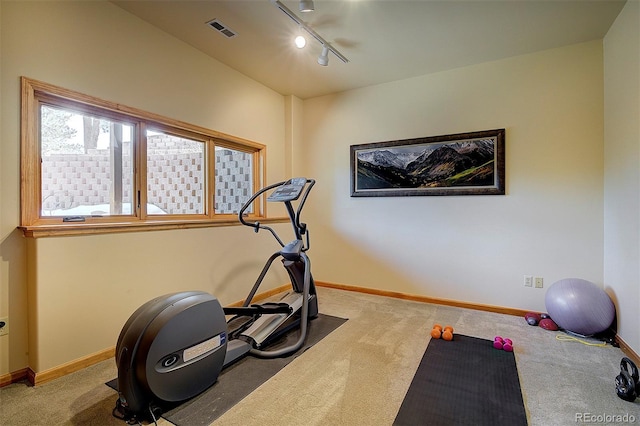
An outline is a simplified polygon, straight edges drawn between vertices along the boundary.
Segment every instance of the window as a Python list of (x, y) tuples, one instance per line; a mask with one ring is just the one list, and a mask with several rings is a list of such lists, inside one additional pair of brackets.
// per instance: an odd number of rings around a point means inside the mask
[(147, 187), (147, 204), (155, 207), (156, 211), (152, 212), (147, 208), (147, 214), (169, 214), (173, 215), (188, 214), (204, 214), (206, 197), (205, 189), (206, 176), (205, 172), (206, 160), (205, 148), (206, 144), (201, 141), (172, 135), (166, 132), (159, 132), (148, 130), (147, 135), (146, 165)]
[(250, 154), (237, 150), (226, 148), (216, 147), (215, 159), (216, 163), (215, 171), (216, 185), (215, 210), (216, 214), (234, 213), (238, 212), (244, 203), (243, 201), (249, 198), (254, 192), (251, 186), (253, 178), (252, 158)]
[[(226, 135), (33, 80), (22, 78), (22, 148), (21, 227), (28, 236), (124, 231), (152, 227), (162, 228), (218, 225), (237, 221), (237, 212), (263, 182), (265, 149), (263, 145)], [(249, 211), (263, 213), (264, 209), (259, 199)]]
[(136, 124), (117, 122), (113, 120), (80, 113), (68, 108), (41, 103), (39, 108), (40, 116), (40, 177), (41, 199), (40, 217), (46, 218), (57, 217), (61, 218), (92, 216), (131, 215), (133, 211), (134, 180), (132, 132)]

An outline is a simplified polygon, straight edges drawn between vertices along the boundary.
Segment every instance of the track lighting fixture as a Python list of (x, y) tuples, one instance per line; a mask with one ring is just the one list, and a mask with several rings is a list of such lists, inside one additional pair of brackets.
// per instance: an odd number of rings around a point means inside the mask
[[(293, 12), (288, 8), (279, 0), (270, 0), (282, 12), (295, 22), (298, 26), (300, 30), (302, 30), (317, 40), (322, 46), (322, 52), (318, 59), (318, 63), (323, 66), (328, 66), (328, 55), (330, 51), (344, 63), (348, 63), (350, 61), (328, 42), (309, 26)], [(300, 48), (304, 47), (304, 45), (300, 45), (302, 36), (298, 35), (296, 38), (296, 46)], [(300, 3), (301, 11), (302, 9), (302, 3), (311, 4), (311, 10), (313, 10), (313, 1), (305, 1), (301, 0)]]
[(329, 50), (327, 46), (323, 45), (321, 54), (318, 58), (318, 64), (322, 65), (323, 66), (327, 66), (329, 61), (328, 56)]
[(302, 12), (310, 12), (314, 11), (314, 5), (313, 0), (300, 0), (299, 3), (299, 11)]

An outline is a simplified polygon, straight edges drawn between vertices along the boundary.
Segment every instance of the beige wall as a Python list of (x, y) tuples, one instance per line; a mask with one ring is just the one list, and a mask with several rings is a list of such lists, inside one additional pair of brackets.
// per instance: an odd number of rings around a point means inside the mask
[(286, 127), (287, 130), (286, 141), (288, 149), (286, 150), (288, 157), (287, 165), (291, 165), (288, 174), (292, 176), (300, 176), (305, 174), (300, 172), (303, 168), (304, 161), (302, 156), (304, 151), (303, 132), (302, 120), (304, 108), (304, 102), (295, 96), (286, 96), (285, 101)]
[(618, 334), (640, 353), (640, 323), (639, 319), (640, 305), (640, 29), (640, 2), (631, 0), (625, 6), (604, 39), (605, 109), (605, 150), (604, 227), (605, 231), (604, 250), (604, 282), (616, 302), (618, 309)]
[[(27, 367), (40, 372), (114, 346), (120, 329), (131, 312), (145, 301), (160, 294), (189, 289), (198, 289), (213, 292), (226, 304), (242, 299), (250, 289), (265, 260), (279, 246), (264, 233), (256, 234), (244, 227), (234, 227), (27, 240), (15, 229), (19, 222), (19, 76), (25, 76), (267, 145), (268, 182), (285, 178), (285, 132), (284, 97), (245, 77), (107, 2), (2, 2), (1, 6), (2, 64), (1, 68), (2, 114), (0, 171), (2, 182), (0, 216), (0, 316), (10, 316), (10, 334), (0, 338), (0, 375)], [(287, 282), (287, 275), (276, 270), (267, 277), (266, 288)]]
[[(603, 285), (603, 61), (601, 41), (581, 44), (308, 100), (304, 105), (304, 136), (306, 152), (306, 173), (319, 181), (315, 197), (311, 202), (315, 232), (314, 273), (319, 280), (484, 304), (545, 311), (544, 290), (523, 287), (523, 274), (544, 277), (545, 289), (560, 278), (579, 277)], [(354, 144), (493, 129), (506, 127), (506, 196), (471, 196), (350, 198), (349, 145)]]
[[(32, 369), (39, 372), (115, 345), (120, 330), (131, 313), (144, 302), (160, 295), (183, 290), (203, 290), (216, 295), (224, 305), (241, 300), (247, 295), (268, 256), (279, 247), (266, 231), (255, 235), (249, 228), (226, 227), (213, 229), (199, 229), (69, 238), (47, 238), (35, 240), (34, 279), (30, 283), (28, 291), (38, 295), (36, 315), (30, 315), (30, 327), (34, 323), (36, 334), (30, 333), (30, 348), (39, 348), (37, 358), (30, 355), (29, 364)], [(289, 280), (275, 263), (266, 282), (279, 285)]]
[[(268, 182), (305, 174), (318, 180), (304, 217), (311, 229), (314, 274), (317, 280), (523, 309), (544, 310), (544, 290), (523, 287), (523, 274), (545, 277), (545, 287), (569, 275), (588, 279), (607, 289), (617, 300), (623, 338), (639, 352), (638, 311), (639, 242), (638, 191), (638, 96), (627, 95), (637, 73), (637, 1), (628, 3), (605, 42), (606, 87), (603, 81), (603, 46), (596, 41), (303, 101), (280, 95), (240, 75), (107, 2), (0, 2), (0, 90), (0, 316), (11, 317), (11, 334), (0, 338), (0, 376), (28, 366), (38, 373), (113, 346), (124, 321), (136, 307), (158, 294), (196, 288), (215, 293), (224, 304), (242, 298), (275, 245), (268, 236), (236, 227), (26, 240), (15, 228), (19, 220), (19, 76), (26, 76), (268, 145)], [(353, 144), (506, 127), (507, 196), (349, 198), (349, 145)], [(619, 163), (630, 158), (628, 181), (618, 175)], [(275, 270), (268, 278), (269, 287), (289, 279)], [(626, 70), (626, 58), (635, 49), (636, 61)], [(636, 254), (621, 270), (618, 264)]]

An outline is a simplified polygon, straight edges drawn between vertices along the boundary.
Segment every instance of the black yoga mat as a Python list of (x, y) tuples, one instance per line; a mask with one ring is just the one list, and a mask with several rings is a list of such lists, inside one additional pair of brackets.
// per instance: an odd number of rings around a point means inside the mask
[[(165, 419), (178, 426), (206, 425), (210, 424), (308, 349), (317, 343), (348, 320), (328, 315), (320, 314), (309, 323), (306, 341), (302, 348), (296, 352), (286, 357), (271, 359), (262, 359), (248, 356), (238, 361), (222, 371), (214, 385), (199, 395), (176, 406), (168, 407), (163, 407), (164, 411), (162, 415)], [(269, 350), (293, 344), (298, 339), (299, 331), (295, 329), (268, 346)], [(111, 388), (117, 389), (117, 378), (107, 383)]]
[(395, 426), (438, 425), (484, 425), (488, 426), (505, 425), (511, 426), (528, 425), (514, 354), (510, 352), (494, 349), (490, 340), (455, 334), (452, 341), (431, 339), (394, 422)]

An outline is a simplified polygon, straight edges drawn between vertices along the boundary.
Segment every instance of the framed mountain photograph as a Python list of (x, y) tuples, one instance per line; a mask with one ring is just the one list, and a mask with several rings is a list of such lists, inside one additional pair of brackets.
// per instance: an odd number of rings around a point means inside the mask
[(351, 197), (359, 197), (431, 195), (505, 195), (505, 128), (475, 132), (355, 145), (350, 146), (351, 176)]

